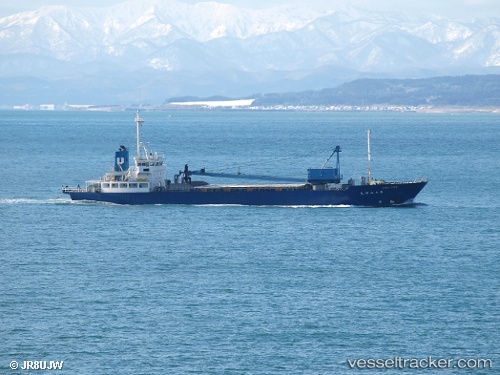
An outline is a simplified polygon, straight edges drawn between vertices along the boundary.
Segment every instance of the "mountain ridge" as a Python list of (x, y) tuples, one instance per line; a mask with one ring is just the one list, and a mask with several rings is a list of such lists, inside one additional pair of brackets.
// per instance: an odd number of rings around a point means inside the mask
[[(264, 9), (244, 8), (213, 2), (187, 4), (174, 0), (132, 0), (103, 9), (60, 6), (45, 7), (0, 19), (0, 103), (5, 104), (32, 101), (83, 101), (97, 103), (146, 101), (159, 103), (166, 95), (220, 95), (239, 96), (262, 92), (316, 89), (362, 77), (415, 78), (451, 74), (481, 74), (500, 71), (500, 18), (480, 18), (464, 21), (441, 17), (365, 11), (355, 7), (309, 6), (290, 5)], [(39, 97), (12, 84), (12, 79), (26, 82), (30, 77), (35, 82), (45, 81), (44, 97)], [(80, 94), (84, 91), (94, 93), (87, 97)]]

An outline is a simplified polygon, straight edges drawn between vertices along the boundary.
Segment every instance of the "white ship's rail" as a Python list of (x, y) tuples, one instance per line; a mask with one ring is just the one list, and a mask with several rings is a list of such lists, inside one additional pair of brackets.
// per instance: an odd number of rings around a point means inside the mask
[(428, 179), (426, 178), (418, 178), (412, 181), (392, 181), (385, 182), (383, 183), (390, 184), (412, 184), (417, 183), (428, 182)]
[(101, 181), (99, 180), (88, 180), (85, 187), (80, 187), (80, 184), (76, 187), (63, 186), (62, 188), (62, 192), (65, 193), (77, 193), (96, 192), (101, 191)]
[(62, 192), (65, 193), (77, 193), (88, 192), (87, 188), (75, 187), (63, 186), (62, 188)]

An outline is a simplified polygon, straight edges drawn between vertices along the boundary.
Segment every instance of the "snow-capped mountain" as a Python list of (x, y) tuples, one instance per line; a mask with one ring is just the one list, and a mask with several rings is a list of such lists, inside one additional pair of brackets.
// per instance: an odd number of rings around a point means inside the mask
[(294, 5), (257, 9), (212, 2), (189, 4), (174, 0), (132, 0), (107, 8), (42, 7), (35, 11), (21, 13), (0, 19), (0, 103), (25, 96), (27, 101), (35, 101), (35, 93), (48, 96), (45, 101), (130, 102), (146, 101), (157, 103), (172, 95), (246, 95), (257, 92), (330, 87), (341, 81), (362, 76), (422, 76), (434, 74), (474, 73), (500, 68), (500, 18), (476, 19), (466, 21), (452, 20), (441, 17), (369, 12), (349, 7)]

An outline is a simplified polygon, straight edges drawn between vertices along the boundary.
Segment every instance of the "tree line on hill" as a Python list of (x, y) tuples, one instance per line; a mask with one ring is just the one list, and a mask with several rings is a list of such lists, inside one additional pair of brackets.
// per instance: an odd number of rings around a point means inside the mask
[[(490, 74), (492, 75), (470, 75), (454, 77), (439, 77), (420, 79), (359, 79), (342, 84), (334, 88), (296, 92), (259, 94), (251, 97), (255, 99), (253, 106), (323, 106), (346, 105), (357, 106), (380, 105), (394, 105), (417, 106), (423, 105), (442, 106), (500, 106), (500, 75)], [(166, 102), (206, 100), (230, 100), (230, 98), (222, 97), (214, 97), (201, 99), (193, 97), (184, 97), (180, 98), (171, 98)]]

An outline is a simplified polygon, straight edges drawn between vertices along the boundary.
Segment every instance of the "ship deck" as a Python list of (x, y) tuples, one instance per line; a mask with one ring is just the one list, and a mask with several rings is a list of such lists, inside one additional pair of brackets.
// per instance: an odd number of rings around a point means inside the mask
[(291, 184), (286, 184), (219, 184), (212, 184), (196, 187), (191, 190), (202, 192), (221, 191), (271, 191), (310, 190), (312, 185), (304, 184)]

